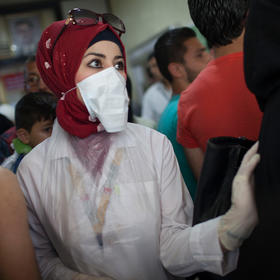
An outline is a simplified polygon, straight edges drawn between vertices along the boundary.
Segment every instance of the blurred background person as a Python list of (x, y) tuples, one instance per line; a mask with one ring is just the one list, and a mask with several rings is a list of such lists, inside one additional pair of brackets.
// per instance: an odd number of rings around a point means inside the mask
[(172, 92), (172, 97), (161, 115), (157, 129), (162, 133), (166, 135), (171, 142), (179, 164), (184, 180), (193, 200), (195, 199), (196, 185), (196, 180), (193, 175), (192, 171), (185, 156), (183, 147), (176, 141), (177, 127), (177, 118), (178, 120), (177, 109), (180, 95), (195, 79), (202, 69), (206, 66), (210, 59), (210, 56), (205, 48), (196, 37), (196, 33), (191, 28), (185, 27), (170, 30), (163, 34), (156, 42), (154, 51), (157, 64), (162, 75), (171, 84)]
[(141, 116), (136, 116), (138, 115), (134, 114), (133, 107), (133, 88), (131, 79), (129, 75), (127, 75), (126, 86), (128, 94), (129, 99), (130, 99), (129, 103), (128, 112), (128, 122), (130, 122), (140, 124), (151, 128), (155, 128), (155, 126), (154, 122), (147, 119), (142, 118)]
[(170, 100), (172, 93), (171, 86), (168, 80), (165, 79), (160, 72), (156, 61), (154, 53), (151, 53), (148, 58), (148, 72), (150, 73), (153, 82), (144, 93), (142, 104), (141, 117), (148, 120), (153, 123), (153, 127), (157, 126), (161, 114)]
[[(197, 179), (199, 179), (207, 144), (209, 138), (222, 136), (245, 137), (254, 141), (258, 140), (263, 113), (260, 110), (255, 97), (245, 84), (243, 50), (247, 16), (249, 12), (249, 0), (188, 0), (190, 14), (196, 27), (206, 39), (214, 57), (196, 79), (181, 95), (178, 107), (178, 123), (177, 140), (184, 146), (187, 158)], [(250, 261), (253, 250), (247, 248), (245, 243), (241, 250), (237, 270), (226, 276), (225, 279), (252, 279), (252, 275), (246, 276), (246, 267)], [(200, 279), (216, 279), (220, 277), (207, 273), (199, 275)]]
[(209, 138), (221, 136), (244, 137), (253, 140), (257, 140), (259, 134), (262, 115), (255, 98), (246, 86), (244, 75), (243, 50), (243, 41), (245, 29), (245, 23), (248, 12), (249, 0), (189, 0), (188, 3), (191, 16), (198, 30), (204, 35), (213, 54), (214, 58), (198, 76), (197, 78), (181, 95), (178, 107), (178, 123), (177, 140), (185, 148), (185, 152), (194, 174), (197, 179), (199, 178), (203, 162), (207, 144)]
[(36, 92), (41, 92), (39, 91), (48, 92), (52, 93), (51, 92), (49, 88), (48, 88), (40, 76), (36, 63), (36, 60), (35, 55), (30, 55), (25, 62), (24, 69), (24, 89), (25, 93)]

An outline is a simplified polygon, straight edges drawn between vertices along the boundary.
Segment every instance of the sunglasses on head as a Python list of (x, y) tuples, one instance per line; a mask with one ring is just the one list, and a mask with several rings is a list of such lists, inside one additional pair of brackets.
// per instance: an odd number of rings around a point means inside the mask
[(118, 32), (120, 37), (126, 31), (124, 23), (119, 18), (114, 15), (109, 13), (99, 14), (89, 10), (84, 9), (74, 8), (68, 12), (68, 16), (63, 27), (56, 38), (53, 44), (52, 49), (51, 58), (52, 60), (52, 54), (55, 46), (58, 40), (64, 31), (65, 29), (70, 23), (85, 26), (96, 25), (100, 21), (105, 24), (105, 23), (110, 25), (112, 27)]

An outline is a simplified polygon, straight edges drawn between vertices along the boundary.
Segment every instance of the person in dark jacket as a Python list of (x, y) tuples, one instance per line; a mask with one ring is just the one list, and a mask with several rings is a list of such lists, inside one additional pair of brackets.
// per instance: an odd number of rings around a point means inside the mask
[(260, 279), (279, 278), (278, 265), (278, 260), (274, 255), (280, 248), (278, 237), (280, 232), (277, 225), (280, 220), (280, 215), (278, 210), (280, 191), (280, 178), (279, 174), (280, 158), (280, 151), (279, 147), (280, 139), (280, 75), (280, 58), (279, 54), (280, 44), (280, 39), (277, 28), (279, 24), (280, 8), (280, 2), (273, 0), (251, 0), (250, 5), (245, 36), (244, 47), (244, 58), (245, 78), (248, 88), (253, 92), (257, 99), (260, 109), (264, 112), (259, 139), (259, 152), (261, 156), (261, 160), (256, 172), (256, 202), (258, 210), (259, 220), (259, 224), (247, 245), (251, 247), (252, 257), (250, 264), (246, 266), (246, 270), (254, 272)]

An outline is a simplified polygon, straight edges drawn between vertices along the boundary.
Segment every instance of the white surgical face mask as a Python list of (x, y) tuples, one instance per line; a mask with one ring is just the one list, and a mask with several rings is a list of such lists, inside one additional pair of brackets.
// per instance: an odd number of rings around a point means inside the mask
[(118, 132), (124, 130), (127, 124), (129, 98), (127, 92), (125, 79), (113, 66), (102, 71), (92, 75), (86, 78), (77, 84), (86, 107), (90, 115), (91, 120), (99, 119), (104, 128), (108, 132)]

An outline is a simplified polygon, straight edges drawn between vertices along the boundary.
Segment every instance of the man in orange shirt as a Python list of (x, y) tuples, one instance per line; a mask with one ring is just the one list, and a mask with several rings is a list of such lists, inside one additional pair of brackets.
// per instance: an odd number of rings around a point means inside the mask
[(190, 13), (195, 24), (200, 31), (206, 38), (210, 48), (212, 48), (214, 58), (198, 76), (194, 82), (181, 94), (178, 109), (178, 123), (177, 140), (184, 146), (186, 155), (195, 176), (198, 180), (202, 166), (208, 139), (212, 137), (222, 136), (245, 137), (254, 140), (258, 138), (262, 115), (255, 98), (245, 85), (243, 66), (243, 48), (244, 26), (248, 10), (248, 0), (226, 0), (222, 1), (214, 0), (188, 0)]

